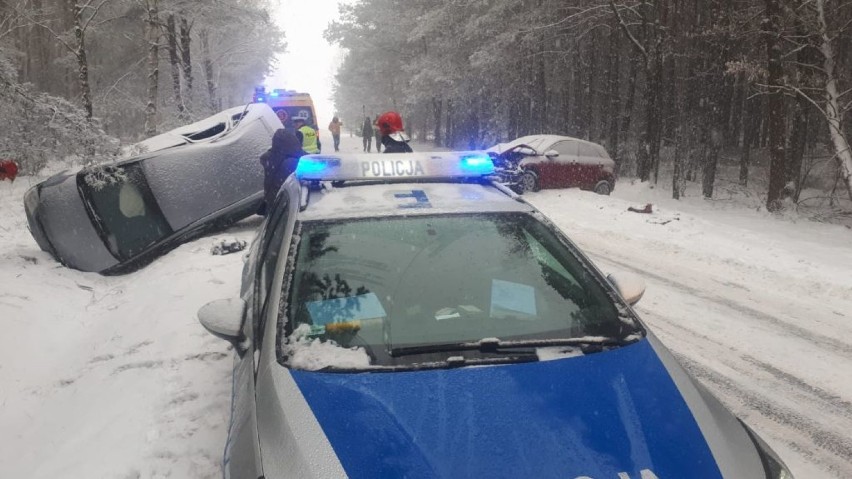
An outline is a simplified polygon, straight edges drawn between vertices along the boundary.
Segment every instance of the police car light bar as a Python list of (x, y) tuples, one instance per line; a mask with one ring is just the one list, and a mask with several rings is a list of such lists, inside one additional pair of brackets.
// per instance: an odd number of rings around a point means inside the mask
[(301, 180), (326, 181), (355, 180), (391, 180), (398, 181), (408, 179), (440, 179), (480, 177), (494, 174), (494, 166), (489, 154), (479, 151), (465, 151), (463, 152), (442, 152), (375, 154), (309, 155), (303, 156), (299, 161), (294, 175)]

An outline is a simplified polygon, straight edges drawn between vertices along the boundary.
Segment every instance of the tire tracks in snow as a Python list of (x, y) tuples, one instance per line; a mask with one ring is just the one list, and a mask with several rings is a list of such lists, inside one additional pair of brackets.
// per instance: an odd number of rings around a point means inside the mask
[[(770, 421), (791, 430), (792, 434), (786, 434), (780, 439), (814, 464), (826, 469), (837, 477), (852, 477), (852, 465), (848, 462), (852, 454), (852, 441), (849, 437), (826, 429), (811, 420), (801, 412), (804, 408), (793, 409), (782, 405), (757, 392), (748, 390), (731, 377), (716, 372), (683, 355), (677, 354), (678, 360), (698, 379), (712, 386), (716, 391), (722, 391), (721, 397), (733, 397), (745, 407), (754, 411)], [(796, 440), (796, 436), (802, 437), (805, 441)]]
[[(653, 330), (671, 337), (674, 341), (665, 341), (670, 346), (680, 362), (697, 378), (706, 384), (732, 409), (756, 414), (775, 425), (767, 428), (773, 430), (773, 437), (795, 451), (806, 461), (836, 477), (852, 477), (852, 440), (846, 432), (852, 429), (852, 403), (825, 389), (810, 383), (805, 379), (755, 357), (746, 351), (724, 343), (688, 326), (680, 319), (663, 314), (648, 308), (642, 308), (641, 315), (653, 322)], [(592, 253), (596, 263), (624, 269), (650, 279), (686, 296), (700, 299), (742, 315), (778, 331), (780, 336), (791, 336), (843, 357), (852, 356), (852, 345), (831, 337), (813, 332), (751, 307), (631, 265), (623, 261)], [(708, 362), (718, 365), (715, 369)]]
[(604, 264), (608, 263), (620, 268), (628, 270), (642, 277), (650, 278), (667, 286), (681, 291), (689, 295), (703, 299), (730, 309), (747, 316), (758, 320), (788, 335), (795, 336), (810, 343), (816, 344), (841, 356), (848, 357), (852, 356), (852, 343), (844, 342), (832, 337), (817, 333), (783, 320), (773, 315), (751, 307), (679, 282), (629, 264), (623, 261), (613, 259), (609, 253), (605, 256), (597, 253), (590, 253), (594, 256), (596, 264)]
[[(645, 316), (652, 316), (655, 321), (654, 330), (672, 338), (663, 342), (680, 348), (670, 347), (680, 363), (696, 378), (706, 385), (731, 410), (738, 413), (763, 435), (770, 431), (774, 440), (784, 443), (808, 462), (835, 477), (852, 477), (852, 440), (844, 433), (852, 427), (852, 410), (848, 409), (847, 402), (793, 375), (767, 364), (698, 332), (680, 325), (676, 319), (648, 312)], [(764, 375), (748, 370), (743, 363), (756, 366)], [(814, 411), (827, 420), (821, 424), (813, 419)], [(712, 367), (706, 362), (710, 356), (718, 367)], [(731, 369), (733, 373), (725, 373), (724, 369)], [(759, 420), (754, 419), (755, 414), (761, 416)], [(774, 425), (767, 426), (767, 421)]]

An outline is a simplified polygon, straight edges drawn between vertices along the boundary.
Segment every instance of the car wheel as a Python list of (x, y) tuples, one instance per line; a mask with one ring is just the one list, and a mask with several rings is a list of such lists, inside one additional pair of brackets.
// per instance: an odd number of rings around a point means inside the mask
[(528, 170), (523, 173), (521, 180), (521, 185), (524, 191), (531, 191), (535, 192), (540, 190), (538, 175), (534, 171)]
[(597, 183), (593, 190), (595, 193), (603, 195), (608, 195), (612, 192), (612, 187), (608, 181), (604, 180)]

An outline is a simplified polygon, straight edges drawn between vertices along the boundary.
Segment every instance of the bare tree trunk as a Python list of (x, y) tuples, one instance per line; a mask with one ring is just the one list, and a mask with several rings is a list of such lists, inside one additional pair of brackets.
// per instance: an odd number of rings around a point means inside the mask
[(587, 125), (584, 118), (585, 108), (585, 103), (588, 99), (585, 93), (585, 87), (586, 81), (583, 77), (582, 70), (584, 68), (582, 50), (578, 47), (578, 52), (575, 58), (577, 59), (572, 68), (574, 93), (573, 124), (573, 134), (580, 139), (586, 137)]
[(721, 138), (722, 134), (717, 127), (713, 126), (708, 131), (708, 144), (709, 142), (707, 153), (704, 160), (702, 175), (702, 193), (705, 198), (712, 198), (714, 190), (715, 180), (718, 163), (719, 152), (721, 147)]
[(454, 135), (453, 114), (453, 103), (451, 99), (448, 99), (446, 103), (446, 129), (444, 137), (445, 139), (445, 146), (449, 147), (453, 146)]
[(633, 45), (636, 52), (641, 55), (644, 62), (644, 68), (646, 84), (645, 99), (645, 126), (640, 135), (640, 143), (637, 158), (637, 175), (641, 181), (648, 181), (653, 168), (658, 166), (661, 119), (661, 113), (658, 101), (661, 95), (662, 81), (662, 36), (660, 16), (661, 11), (665, 22), (667, 4), (662, 4), (662, 11), (656, 10), (659, 5), (643, 4), (645, 8), (641, 19), (644, 45), (634, 36), (613, 0), (609, 0), (610, 7), (623, 31)]
[(520, 100), (518, 96), (512, 95), (509, 105), (510, 110), (509, 114), (508, 127), (508, 134), (509, 138), (516, 138), (522, 135), (520, 134), (519, 117), (519, 111), (520, 107), (519, 104)]
[(755, 129), (753, 117), (756, 109), (754, 100), (748, 100), (748, 94), (749, 84), (746, 80), (743, 85), (743, 106), (742, 111), (744, 112), (743, 125), (742, 153), (741, 156), (739, 174), (739, 184), (743, 186), (747, 186), (749, 173), (750, 153), (753, 140), (753, 133)]
[(662, 113), (661, 100), (663, 92), (663, 65), (660, 40), (656, 40), (658, 44), (653, 57), (650, 74), (653, 79), (647, 87), (652, 90), (651, 96), (653, 103), (647, 106), (649, 110), (648, 118), (650, 122), (647, 126), (649, 143), (648, 144), (648, 166), (652, 169), (654, 178), (654, 184), (658, 182), (659, 173), (660, 151), (662, 136)]
[(436, 146), (440, 146), (441, 142), (442, 112), (443, 100), (433, 97), (432, 102), (433, 113), (435, 118), (434, 133), (434, 142)]
[(635, 55), (630, 55), (629, 67), (627, 92), (624, 110), (621, 123), (621, 131), (627, 135), (629, 134), (631, 126), (632, 115), (635, 101), (636, 79), (640, 59)]
[(209, 105), (211, 112), (217, 111), (217, 97), (216, 86), (214, 78), (214, 71), (209, 48), (208, 30), (202, 30), (200, 34), (202, 54), (202, 62), (204, 66), (208, 96)]
[(825, 0), (816, 0), (821, 41), (821, 48), (824, 58), (824, 72), (826, 81), (825, 90), (826, 105), (824, 113), (828, 122), (830, 134), (841, 176), (845, 183), (851, 200), (852, 198), (852, 151), (842, 128), (842, 111), (839, 105), (839, 94), (835, 72), (835, 60), (830, 38), (827, 31), (827, 24), (825, 16), (824, 5)]
[(180, 23), (180, 35), (181, 59), (186, 87), (186, 96), (191, 108), (193, 93), (193, 77), (191, 55), (191, 30), (186, 18), (181, 18)]
[(93, 109), (89, 79), (88, 64), (85, 43), (85, 32), (82, 19), (83, 7), (74, 0), (69, 0), (69, 4), (73, 17), (73, 25), (74, 35), (76, 42), (74, 53), (78, 64), (78, 77), (81, 94), (81, 100), (86, 113), (86, 118), (90, 120), (93, 116)]
[(610, 103), (609, 145), (610, 153), (615, 163), (615, 168), (617, 174), (620, 169), (619, 138), (619, 128), (622, 115), (620, 101), (620, 46), (617, 22), (610, 30), (610, 58), (609, 87)]
[(159, 67), (159, 39), (160, 33), (158, 13), (158, 0), (146, 0), (147, 15), (146, 28), (146, 40), (148, 44), (148, 52), (147, 56), (148, 72), (147, 103), (145, 113), (145, 135), (152, 136), (156, 134), (157, 118)]
[(173, 15), (169, 15), (167, 21), (167, 33), (168, 47), (175, 100), (179, 115), (179, 119), (186, 120), (186, 108), (183, 102), (181, 90), (180, 71), (181, 70), (180, 59), (178, 55), (176, 23)]
[(746, 88), (742, 86), (748, 82), (744, 75), (738, 75), (730, 92), (731, 100), (731, 107), (727, 119), (727, 124), (726, 129), (727, 133), (726, 138), (729, 138), (734, 146), (740, 146), (740, 143), (742, 135), (743, 121), (745, 113), (744, 107), (745, 103), (743, 97), (746, 93)]
[(588, 73), (587, 80), (584, 86), (584, 93), (586, 98), (585, 103), (585, 111), (583, 115), (586, 123), (585, 131), (586, 131), (585, 139), (598, 142), (596, 127), (595, 129), (594, 115), (596, 104), (596, 96), (597, 88), (594, 88), (598, 78), (597, 74), (597, 62), (598, 54), (588, 49), (588, 64), (587, 62)]
[(763, 33), (765, 37), (767, 57), (767, 80), (769, 92), (768, 99), (768, 143), (770, 154), (770, 161), (769, 184), (766, 207), (770, 211), (778, 211), (781, 207), (781, 201), (785, 178), (786, 153), (785, 148), (785, 104), (782, 88), (783, 76), (782, 53), (779, 38), (781, 34), (781, 13), (780, 0), (765, 0), (766, 13), (763, 23)]
[(806, 145), (808, 125), (808, 118), (810, 106), (808, 100), (800, 96), (797, 98), (795, 107), (793, 113), (790, 140), (790, 148), (785, 175), (786, 185), (792, 185), (787, 193), (792, 195), (794, 200), (798, 201), (798, 192), (800, 188), (803, 160)]

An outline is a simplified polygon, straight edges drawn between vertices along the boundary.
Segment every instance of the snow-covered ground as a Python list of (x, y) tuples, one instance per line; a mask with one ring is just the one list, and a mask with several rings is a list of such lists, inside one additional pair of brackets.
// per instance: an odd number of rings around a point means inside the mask
[[(27, 231), (21, 198), (26, 188), (40, 179), (22, 177), (13, 185), (0, 182), (0, 324), (5, 344), (0, 350), (0, 478), (217, 478), (229, 412), (231, 356), (226, 344), (205, 332), (195, 319), (195, 310), (209, 300), (238, 295), (242, 254), (212, 256), (209, 249), (221, 238), (252, 239), (259, 220), (249, 218), (228, 231), (183, 245), (137, 273), (115, 278), (65, 269), (39, 250)], [(526, 197), (549, 216), (607, 272), (635, 272), (644, 277), (649, 287), (638, 307), (639, 313), (684, 364), (734, 411), (776, 447), (798, 478), (852, 478), (852, 258), (852, 230), (789, 216), (777, 218), (734, 201), (668, 200), (668, 193), (621, 180), (611, 198), (573, 190), (553, 190), (530, 194)], [(628, 213), (627, 207), (654, 203), (653, 214)], [(344, 151), (360, 150), (359, 139), (344, 136)]]

